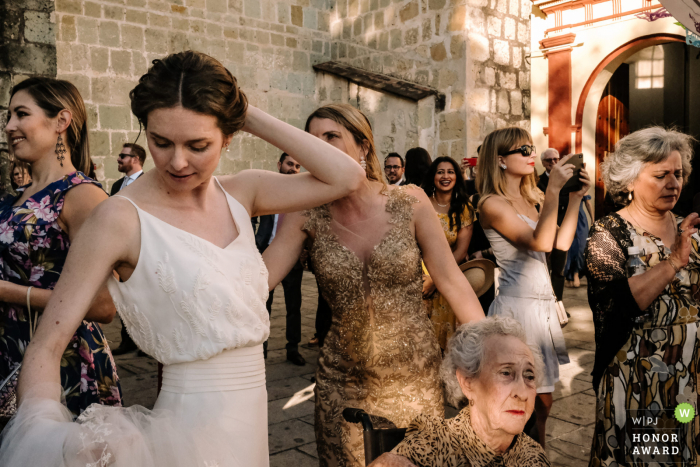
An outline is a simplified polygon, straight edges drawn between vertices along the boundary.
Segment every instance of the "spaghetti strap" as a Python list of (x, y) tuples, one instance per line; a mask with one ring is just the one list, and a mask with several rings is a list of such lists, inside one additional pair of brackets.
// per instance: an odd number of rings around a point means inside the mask
[(120, 195), (117, 194), (112, 196), (112, 198), (113, 198), (117, 197), (125, 199), (131, 203), (137, 210), (140, 210), (140, 208), (130, 199), (122, 195)]

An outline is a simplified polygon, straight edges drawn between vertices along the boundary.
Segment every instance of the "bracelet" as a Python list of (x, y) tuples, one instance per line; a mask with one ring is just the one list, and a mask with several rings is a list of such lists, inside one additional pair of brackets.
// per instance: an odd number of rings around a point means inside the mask
[(670, 257), (666, 259), (668, 262), (674, 270), (676, 274), (680, 272), (681, 268), (676, 265)]

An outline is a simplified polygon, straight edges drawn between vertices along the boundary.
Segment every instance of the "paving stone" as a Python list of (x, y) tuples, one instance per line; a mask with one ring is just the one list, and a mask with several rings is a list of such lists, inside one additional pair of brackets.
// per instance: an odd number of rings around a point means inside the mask
[(584, 393), (588, 390), (592, 391), (591, 384), (587, 382), (572, 377), (570, 378), (561, 378), (560, 382), (556, 384), (554, 393), (552, 393), (554, 400), (556, 400), (579, 393)]
[(297, 448), (299, 450), (315, 458), (318, 458), (317, 449), (316, 443), (315, 442), (304, 445), (303, 445)]
[(594, 422), (595, 414), (596, 398), (582, 392), (571, 396), (562, 398), (554, 402), (549, 416), (576, 424), (583, 425), (587, 425)]
[(595, 424), (591, 424), (583, 427), (579, 427), (575, 430), (560, 436), (561, 440), (580, 446), (585, 449), (590, 449), (595, 426)]
[(298, 467), (318, 467), (318, 459), (302, 452), (295, 450), (290, 450), (270, 456), (270, 467), (287, 467), (291, 466)]
[(271, 455), (283, 451), (307, 444), (315, 441), (315, 436), (313, 427), (298, 420), (288, 420), (279, 423), (273, 424), (269, 426), (269, 447)]
[(588, 465), (590, 447), (586, 449), (575, 444), (560, 440), (555, 440), (547, 443), (547, 455), (553, 467), (563, 466), (564, 467), (584, 467)]
[(281, 399), (274, 401), (268, 402), (268, 422), (270, 425), (293, 419), (298, 419), (309, 415), (313, 416), (314, 412), (314, 399), (313, 396), (311, 398), (291, 405), (289, 399)]
[(568, 434), (576, 431), (582, 427), (577, 424), (566, 421), (553, 417), (550, 415), (547, 420), (546, 427), (546, 431), (547, 443), (555, 439), (558, 439)]

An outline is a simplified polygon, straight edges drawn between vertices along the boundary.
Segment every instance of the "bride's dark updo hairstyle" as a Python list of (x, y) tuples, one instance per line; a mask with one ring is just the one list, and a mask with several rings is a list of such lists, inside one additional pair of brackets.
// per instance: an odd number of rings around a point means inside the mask
[(130, 92), (131, 110), (145, 128), (148, 124), (148, 116), (151, 111), (163, 108), (173, 108), (179, 106), (195, 112), (216, 117), (220, 129), (225, 136), (230, 136), (243, 127), (248, 103), (245, 95), (240, 89), (235, 78), (219, 61), (208, 55), (193, 51), (187, 51), (167, 56), (163, 59), (156, 59), (146, 74), (139, 79), (139, 84)]

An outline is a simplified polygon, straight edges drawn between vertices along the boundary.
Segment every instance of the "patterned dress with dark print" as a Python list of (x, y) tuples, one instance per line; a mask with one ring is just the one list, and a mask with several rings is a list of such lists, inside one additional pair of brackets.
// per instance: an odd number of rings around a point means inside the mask
[(346, 407), (361, 408), (374, 417), (378, 429), (392, 426), (405, 427), (421, 413), (444, 418), (443, 391), (439, 376), (441, 353), (433, 328), (422, 302), (421, 252), (411, 228), (413, 204), (419, 201), (404, 187), (386, 188), (382, 193), (384, 210), (366, 221), (367, 225), (352, 232), (333, 219), (328, 204), (307, 212), (309, 218), (304, 227), (313, 239), (310, 255), (321, 293), (332, 309), (332, 324), (319, 355), (315, 392), (315, 429), (320, 466), (360, 467), (365, 466), (362, 427), (345, 421), (341, 414)]
[(425, 415), (418, 416), (409, 426), (404, 440), (394, 448), (393, 453), (405, 457), (417, 466), (424, 467), (547, 467), (551, 465), (542, 447), (531, 438), (523, 433), (518, 434), (505, 452), (499, 453), (487, 446), (476, 434), (471, 425), (470, 409), (468, 405), (455, 417), (447, 420)]
[[(700, 273), (699, 237), (695, 233), (691, 238), (691, 251), (688, 265), (672, 280), (646, 310), (640, 310), (631, 292), (625, 269), (629, 247), (634, 245), (635, 237), (644, 236), (636, 242), (656, 245), (640, 257), (649, 269), (667, 259), (671, 251), (660, 239), (628, 222), (615, 212), (594, 223), (585, 255), (589, 276), (588, 295), (595, 326), (596, 352), (593, 373), (593, 382), (597, 397), (596, 421), (589, 466), (693, 466), (697, 465), (697, 438), (700, 431), (700, 420), (697, 416), (689, 423), (679, 423), (672, 413), (681, 402), (697, 406), (697, 382), (699, 358), (697, 332)], [(641, 448), (655, 445), (635, 442), (635, 435), (678, 434), (678, 443), (659, 443), (660, 454), (651, 458)], [(655, 420), (649, 427), (640, 426), (639, 419), (643, 414)], [(678, 226), (682, 221), (682, 217), (674, 217)], [(669, 447), (668, 455), (663, 453), (663, 446)], [(675, 455), (672, 447), (678, 448)]]
[[(58, 281), (70, 247), (70, 241), (67, 233), (63, 231), (58, 221), (63, 207), (66, 192), (72, 188), (83, 183), (100, 184), (78, 171), (50, 184), (18, 206), (13, 206), (26, 187), (19, 188), (20, 194), (15, 197), (8, 197), (0, 201), (0, 279), (24, 286), (53, 290)], [(60, 378), (66, 406), (76, 417), (91, 404), (96, 403), (121, 407), (122, 397), (116, 367), (106, 339), (97, 323), (83, 321), (72, 338), (61, 359)], [(0, 301), (0, 381), (4, 380), (15, 367), (21, 362), (30, 339), (30, 326), (27, 306)]]

